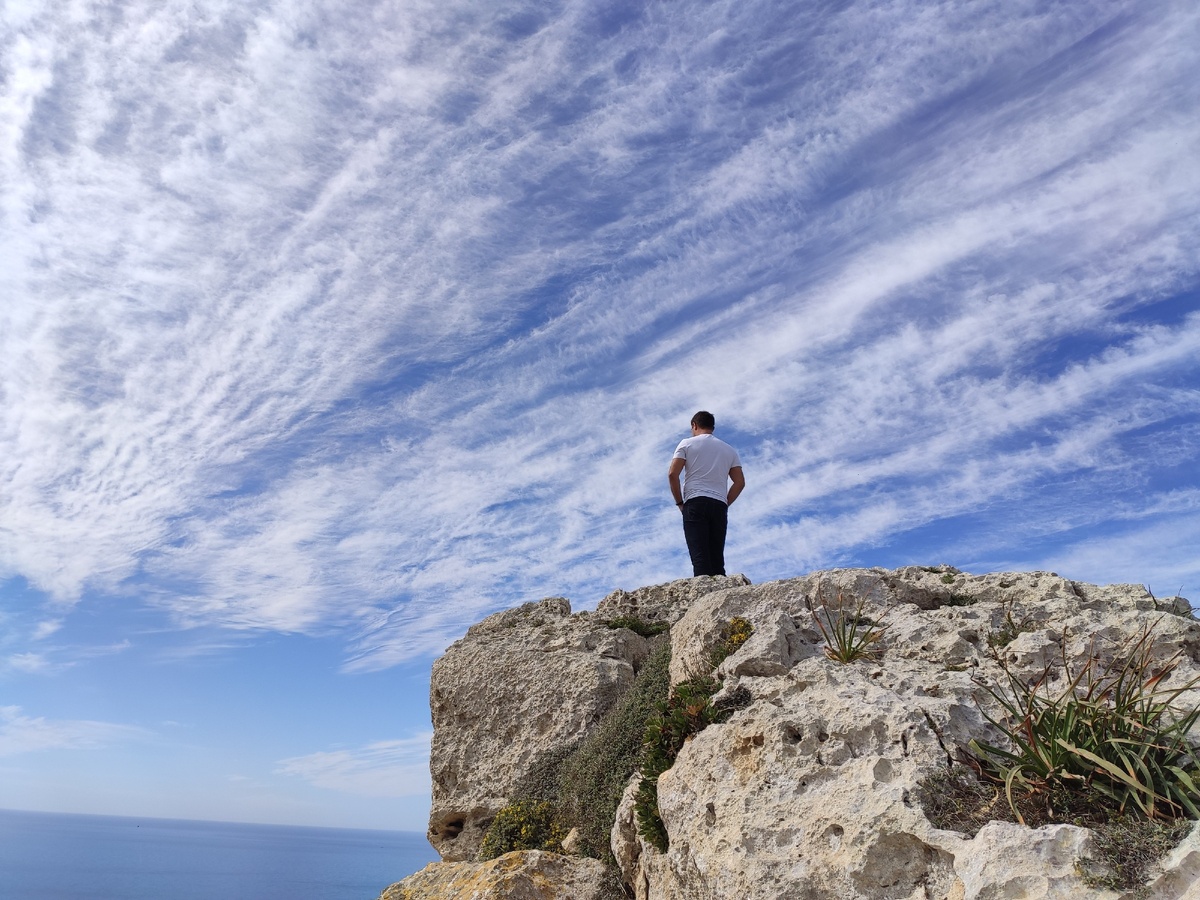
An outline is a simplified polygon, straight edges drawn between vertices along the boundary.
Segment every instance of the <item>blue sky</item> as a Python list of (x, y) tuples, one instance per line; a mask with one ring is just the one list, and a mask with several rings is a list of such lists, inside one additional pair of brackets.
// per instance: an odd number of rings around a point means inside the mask
[(732, 512), (728, 564), (759, 582), (837, 565), (953, 564), (968, 570), (1048, 569), (1082, 581), (1147, 583), (1159, 595), (1200, 593), (1200, 9), (1192, 2), (596, 2), (239, 0), (8, 0), (0, 23), (0, 807), (421, 830), (428, 810), (428, 664), (471, 623), (496, 609), (556, 594), (585, 609), (608, 593), (690, 574), (665, 469), (693, 411), (706, 407), (742, 455), (749, 487)]

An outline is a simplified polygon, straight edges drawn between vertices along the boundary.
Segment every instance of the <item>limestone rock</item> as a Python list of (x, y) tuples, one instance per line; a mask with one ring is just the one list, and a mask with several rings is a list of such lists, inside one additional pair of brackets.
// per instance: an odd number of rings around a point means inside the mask
[(1095, 897), (1113, 893), (1089, 888), (1080, 881), (1076, 871), (1076, 861), (1089, 855), (1091, 836), (1087, 830), (1068, 825), (1052, 825), (1033, 830), (1012, 823), (995, 821), (984, 826), (961, 855), (962, 861), (954, 870), (961, 883), (963, 897), (975, 900), (1023, 896), (1045, 898), (1072, 898)]
[(1200, 900), (1200, 825), (1196, 825), (1186, 839), (1170, 853), (1162, 863), (1162, 874), (1148, 886), (1147, 895), (1159, 900)]
[[(565, 600), (547, 600), (493, 616), (476, 626), (435, 665), (432, 841), (446, 860), (472, 857), (483, 828), (542, 753), (564, 748), (586, 734), (630, 681), (647, 653), (645, 642), (627, 630), (605, 629), (602, 621), (621, 615), (671, 623), (672, 683), (709, 670), (711, 654), (730, 618), (743, 617), (753, 624), (753, 635), (718, 667), (725, 693), (750, 697), (725, 723), (709, 727), (686, 742), (672, 768), (659, 776), (658, 799), (671, 847), (662, 854), (639, 837), (632, 801), (638, 776), (632, 778), (612, 825), (612, 850), (624, 882), (638, 900), (779, 900), (997, 900), (1001, 898), (1117, 900), (1118, 894), (1086, 886), (1076, 864), (1091, 852), (1091, 832), (1064, 824), (1035, 829), (994, 821), (973, 837), (933, 827), (915, 799), (918, 784), (976, 739), (1001, 741), (985, 714), (1001, 714), (985, 687), (1007, 684), (1001, 661), (1020, 680), (1044, 679), (1053, 688), (1087, 659), (1118, 660), (1147, 629), (1153, 630), (1157, 657), (1179, 656), (1170, 684), (1185, 684), (1200, 674), (1200, 627), (1182, 598), (1156, 599), (1138, 585), (1085, 585), (1044, 572), (971, 575), (948, 566), (837, 570), (753, 586), (743, 578), (697, 579), (609, 595), (595, 612), (572, 615)], [(814, 612), (838, 603), (885, 627), (880, 658), (843, 664), (828, 658)], [(1146, 900), (1200, 900), (1200, 837), (1195, 831), (1162, 865), (1146, 890)], [(1181, 696), (1181, 705), (1200, 704), (1200, 690)]]
[(751, 582), (743, 575), (727, 576), (703, 576), (640, 588), (631, 592), (620, 590), (614, 591), (601, 600), (596, 609), (597, 617), (608, 619), (622, 617), (632, 617), (648, 623), (674, 624), (700, 596), (730, 587), (747, 586)]
[[(658, 797), (671, 848), (662, 855), (636, 837), (629, 794), (614, 826), (613, 847), (627, 882), (640, 900), (703, 897), (763, 900), (784, 896), (884, 900), (903, 898), (1074, 898), (1116, 896), (1084, 885), (1074, 865), (1089, 849), (1090, 832), (1066, 825), (1032, 829), (996, 821), (972, 839), (933, 828), (912, 798), (916, 784), (974, 737), (996, 737), (979, 706), (999, 714), (974, 679), (1000, 684), (1003, 675), (990, 651), (995, 647), (1018, 676), (1036, 677), (1063, 660), (1075, 665), (1090, 653), (1108, 660), (1128, 647), (1144, 627), (1154, 625), (1161, 656), (1181, 649), (1180, 684), (1200, 673), (1200, 627), (1177, 600), (1155, 602), (1142, 587), (1079, 585), (1045, 572), (973, 577), (946, 567), (935, 570), (912, 568), (897, 570), (837, 570), (770, 584), (712, 592), (698, 599), (672, 629), (672, 682), (678, 682), (702, 667), (725, 622), (736, 615), (751, 620), (755, 634), (719, 668), (730, 686), (747, 689), (754, 701), (723, 725), (711, 726), (686, 744), (672, 768), (659, 777)], [(886, 626), (882, 660), (843, 664), (827, 659), (812, 615), (819, 594), (831, 601), (840, 590), (845, 603)], [(1177, 873), (1197, 864), (1192, 855), (1171, 864)], [(997, 646), (1006, 625), (1013, 625), (1007, 646)], [(1162, 885), (1184, 877), (1167, 872)]]
[(745, 576), (690, 578), (629, 592), (617, 591), (602, 600), (595, 612), (572, 615), (569, 600), (549, 598), (490, 616), (474, 626), (434, 664), (431, 682), (431, 708), (434, 730), (431, 752), (432, 800), (428, 839), (445, 861), (473, 860), (492, 817), (509, 802), (511, 792), (546, 754), (559, 752), (585, 738), (632, 681), (648, 653), (648, 641), (626, 629), (611, 629), (605, 623), (613, 617), (632, 616), (647, 622), (675, 622), (696, 598), (729, 585), (748, 585)]
[(567, 599), (551, 598), (491, 616), (474, 626), (434, 664), (431, 685), (431, 708), (434, 730), (431, 752), (433, 798), (428, 837), (444, 861), (474, 860), (490, 819), (509, 802), (510, 792), (545, 752), (569, 745), (584, 737), (631, 681), (647, 654), (647, 642), (626, 629), (610, 629), (587, 613), (572, 617)]
[(618, 884), (612, 880), (612, 873), (601, 863), (594, 860), (539, 851), (516, 851), (485, 862), (447, 862), (435, 863), (384, 890), (377, 900), (619, 900), (623, 895)]

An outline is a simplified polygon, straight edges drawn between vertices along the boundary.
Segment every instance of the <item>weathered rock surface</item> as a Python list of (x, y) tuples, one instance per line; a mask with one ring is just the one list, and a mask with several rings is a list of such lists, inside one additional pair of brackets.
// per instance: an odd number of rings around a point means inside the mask
[(550, 598), (492, 615), (474, 626), (434, 664), (431, 685), (431, 708), (434, 730), (431, 753), (432, 801), (428, 838), (444, 861), (474, 860), (491, 818), (509, 802), (510, 793), (544, 753), (583, 740), (630, 684), (648, 653), (647, 640), (629, 630), (607, 628), (607, 620), (631, 614), (645, 621), (675, 622), (698, 597), (729, 584), (744, 585), (749, 582), (742, 578), (705, 577), (608, 595), (594, 613), (571, 614), (569, 600)]
[[(645, 643), (630, 631), (606, 629), (600, 621), (622, 614), (671, 623), (673, 683), (708, 669), (711, 649), (731, 617), (744, 617), (755, 627), (752, 637), (719, 667), (726, 692), (745, 688), (752, 702), (686, 742), (673, 767), (660, 776), (658, 796), (671, 847), (662, 854), (638, 837), (632, 804), (636, 775), (613, 823), (612, 848), (627, 890), (640, 900), (777, 900), (784, 897), (817, 900), (1000, 900), (1004, 898), (1118, 898), (1116, 893), (1086, 886), (1076, 863), (1094, 851), (1091, 831), (1064, 824), (1035, 829), (994, 821), (973, 837), (933, 827), (915, 799), (917, 784), (975, 738), (999, 740), (979, 706), (997, 713), (979, 683), (1003, 684), (997, 653), (1018, 677), (1033, 679), (1050, 667), (1052, 685), (1061, 685), (1061, 666), (1120, 657), (1146, 628), (1153, 628), (1159, 657), (1183, 654), (1170, 682), (1179, 685), (1200, 674), (1200, 626), (1181, 597), (1157, 601), (1138, 585), (1083, 585), (1047, 572), (969, 575), (949, 567), (833, 570), (752, 587), (743, 579), (693, 579), (607, 597), (596, 613), (571, 615), (566, 600), (547, 600), (493, 616), (476, 626), (435, 665), (432, 841), (447, 860), (473, 858), (483, 829), (539, 754), (584, 736), (630, 681), (646, 653)], [(880, 660), (842, 664), (826, 658), (811, 606), (840, 592), (843, 602), (886, 624)], [(1145, 895), (1150, 900), (1200, 900), (1200, 831), (1165, 858)], [(488, 897), (448, 887), (439, 898)], [(1192, 691), (1182, 701), (1200, 704), (1200, 692)]]
[(598, 603), (595, 615), (604, 620), (626, 617), (635, 618), (647, 623), (663, 623), (672, 625), (679, 620), (699, 597), (727, 588), (750, 585), (750, 580), (741, 574), (730, 576), (701, 576), (658, 585), (643, 587), (633, 591), (615, 590)]
[(538, 851), (518, 851), (481, 863), (436, 862), (385, 890), (378, 900), (445, 900), (450, 897), (477, 900), (610, 900), (615, 895), (611, 872), (599, 861)]

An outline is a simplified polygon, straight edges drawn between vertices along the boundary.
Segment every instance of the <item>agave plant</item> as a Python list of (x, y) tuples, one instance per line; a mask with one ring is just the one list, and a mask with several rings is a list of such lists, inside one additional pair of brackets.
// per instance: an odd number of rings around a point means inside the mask
[(848, 608), (842, 593), (838, 591), (833, 605), (826, 599), (818, 585), (816, 592), (817, 603), (808, 602), (809, 609), (825, 643), (825, 653), (831, 659), (844, 663), (850, 663), (858, 660), (879, 658), (883, 653), (879, 644), (887, 626), (864, 615), (864, 601), (860, 598), (852, 609)]
[(1066, 685), (1056, 693), (1049, 690), (1049, 667), (1030, 684), (1004, 668), (1008, 688), (979, 684), (1004, 709), (1001, 717), (984, 716), (1004, 733), (1011, 746), (1002, 748), (976, 740), (969, 742), (984, 775), (1004, 785), (1006, 797), (1019, 822), (1024, 823), (1016, 800), (1058, 787), (1087, 793), (1119, 814), (1133, 813), (1149, 818), (1200, 818), (1200, 757), (1188, 734), (1200, 719), (1200, 707), (1179, 708), (1180, 697), (1200, 685), (1200, 676), (1173, 687), (1164, 684), (1179, 665), (1180, 654), (1156, 664), (1152, 626), (1143, 630), (1126, 657), (1101, 665), (1094, 646), (1073, 676), (1063, 660)]

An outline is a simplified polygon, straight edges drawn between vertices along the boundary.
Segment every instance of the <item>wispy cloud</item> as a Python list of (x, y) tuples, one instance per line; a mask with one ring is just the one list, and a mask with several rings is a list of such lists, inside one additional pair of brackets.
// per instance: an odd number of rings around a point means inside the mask
[[(41, 649), (12, 654), (0, 662), (0, 670), (6, 669), (27, 674), (47, 675), (61, 672), (79, 665), (84, 662), (123, 653), (133, 646), (130, 640), (123, 640), (110, 644), (86, 643), (75, 645), (55, 645), (37, 644)], [(35, 634), (35, 642), (39, 641), (44, 635)]]
[(52, 668), (51, 664), (43, 654), (30, 652), (13, 654), (5, 660), (6, 667), (16, 671), (32, 674), (44, 673)]
[[(373, 669), (439, 650), (471, 621), (500, 605), (559, 592), (587, 604), (608, 591), (686, 574), (676, 513), (665, 500), (665, 462), (695, 408), (708, 407), (743, 452), (750, 488), (735, 509), (729, 559), (758, 579), (871, 555), (917, 531), (967, 519), (1004, 553), (964, 543), (956, 525), (913, 551), (1043, 565), (1044, 550), (1019, 536), (1058, 534), (1079, 578), (1114, 577), (1082, 530), (1135, 520), (1148, 536), (1197, 517), (1191, 506), (1149, 521), (1140, 515), (1194, 492), (1200, 363), (1200, 227), (1199, 12), (1182, 3), (1088, 2), (1050, 11), (1035, 3), (844, 5), (822, 11), (771, 1), (620, 8), (579, 0), (539, 6), (403, 3), (357, 11), (316, 1), (222, 10), (185, 3), (6, 8), (0, 38), (3, 202), (0, 283), (14, 300), (0, 308), (0, 573), (20, 574), (55, 600), (55, 622), (89, 589), (160, 607), (179, 625), (347, 634), (349, 668)], [(1200, 567), (1170, 553), (1129, 557), (1175, 579), (1195, 583)]]
[(276, 774), (298, 777), (317, 787), (330, 790), (373, 797), (410, 797), (427, 795), (429, 791), (428, 755), (432, 733), (424, 733), (410, 738), (375, 742), (360, 748), (321, 752), (279, 761)]
[(63, 623), (61, 619), (54, 619), (41, 621), (35, 627), (33, 638), (36, 641), (49, 637), (61, 629)]
[(0, 710), (0, 756), (10, 756), (47, 750), (93, 749), (121, 742), (145, 738), (148, 733), (137, 727), (99, 721), (79, 720), (52, 720), (24, 715), (19, 706), (2, 706)]

